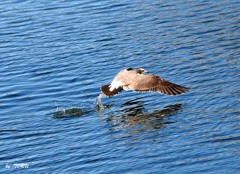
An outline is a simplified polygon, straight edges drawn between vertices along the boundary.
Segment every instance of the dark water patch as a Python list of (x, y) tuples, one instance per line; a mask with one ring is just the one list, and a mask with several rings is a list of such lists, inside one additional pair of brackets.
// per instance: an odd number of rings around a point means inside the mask
[(13, 129), (0, 129), (0, 133), (5, 133), (18, 131), (19, 130)]
[(90, 112), (92, 111), (89, 111), (78, 108), (71, 108), (69, 109), (64, 109), (60, 111), (56, 111), (54, 114), (53, 118), (57, 119), (66, 118), (70, 118), (79, 117)]
[(182, 104), (169, 105), (159, 110), (155, 110), (151, 112), (148, 112), (144, 111), (144, 107), (141, 102), (127, 102), (123, 104), (124, 108), (124, 109), (119, 111), (115, 113), (108, 113), (107, 123), (108, 122), (115, 126), (113, 126), (112, 130), (124, 129), (128, 127), (131, 128), (135, 129), (140, 132), (145, 131), (151, 129), (159, 129), (164, 127), (164, 125), (171, 124), (175, 122), (173, 121), (167, 121), (165, 122), (164, 118), (166, 117), (176, 115), (174, 114), (180, 113), (182, 108)]

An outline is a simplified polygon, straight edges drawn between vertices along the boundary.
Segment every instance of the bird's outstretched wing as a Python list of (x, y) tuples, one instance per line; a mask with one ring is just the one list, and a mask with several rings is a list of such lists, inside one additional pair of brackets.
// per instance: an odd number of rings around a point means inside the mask
[(159, 77), (152, 74), (146, 74), (148, 75), (140, 74), (142, 75), (137, 75), (132, 83), (128, 86), (129, 88), (130, 89), (139, 92), (145, 92), (143, 91), (150, 92), (158, 92), (163, 94), (172, 95), (176, 95), (184, 93), (188, 91), (189, 89), (183, 86), (172, 83), (165, 80)]

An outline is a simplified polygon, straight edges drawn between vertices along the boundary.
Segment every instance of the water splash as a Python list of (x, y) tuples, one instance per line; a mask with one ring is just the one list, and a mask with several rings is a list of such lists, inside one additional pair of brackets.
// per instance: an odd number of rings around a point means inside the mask
[(100, 109), (104, 109), (105, 107), (106, 106), (102, 105), (101, 100), (103, 96), (102, 92), (100, 95), (99, 93), (99, 95), (96, 99), (96, 104)]

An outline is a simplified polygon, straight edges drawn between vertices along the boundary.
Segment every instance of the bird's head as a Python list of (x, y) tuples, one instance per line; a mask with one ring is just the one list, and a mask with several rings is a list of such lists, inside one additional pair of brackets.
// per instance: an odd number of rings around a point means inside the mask
[(129, 68), (125, 68), (124, 71), (132, 71), (134, 69), (127, 67)]
[(126, 68), (122, 71), (124, 72), (128, 72), (132, 71), (138, 74), (144, 74), (150, 72), (142, 68), (132, 69), (134, 68)]

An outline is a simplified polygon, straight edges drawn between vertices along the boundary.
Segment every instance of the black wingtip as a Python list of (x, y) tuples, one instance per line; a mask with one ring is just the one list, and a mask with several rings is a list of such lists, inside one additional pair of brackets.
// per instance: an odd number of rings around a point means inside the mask
[(191, 89), (180, 85), (173, 84), (170, 89), (170, 87), (166, 90), (169, 91), (171, 92), (169, 93), (165, 93), (168, 95), (177, 95), (185, 93), (189, 91)]
[(118, 88), (113, 90), (114, 91), (110, 91), (110, 84), (105, 85), (101, 86), (101, 88), (100, 88), (104, 95), (108, 97), (111, 97), (117, 94), (123, 90), (123, 88), (121, 87)]

